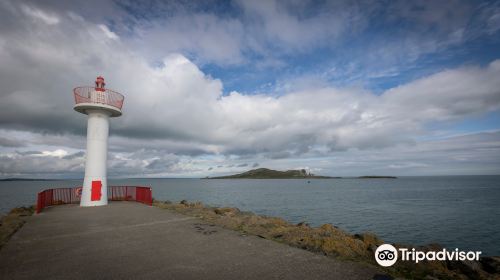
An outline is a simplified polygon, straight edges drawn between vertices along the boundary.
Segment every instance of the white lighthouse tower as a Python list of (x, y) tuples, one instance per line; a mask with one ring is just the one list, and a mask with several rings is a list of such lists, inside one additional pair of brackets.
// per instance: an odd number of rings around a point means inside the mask
[(104, 78), (100, 76), (96, 79), (94, 87), (78, 87), (74, 89), (75, 104), (74, 109), (78, 112), (88, 115), (87, 136), (87, 146), (85, 170), (85, 174), (81, 198), (80, 206), (99, 206), (108, 204), (107, 191), (107, 151), (109, 127), (109, 117), (119, 117), (122, 113), (121, 109), (124, 101), (124, 96), (117, 92), (105, 88)]

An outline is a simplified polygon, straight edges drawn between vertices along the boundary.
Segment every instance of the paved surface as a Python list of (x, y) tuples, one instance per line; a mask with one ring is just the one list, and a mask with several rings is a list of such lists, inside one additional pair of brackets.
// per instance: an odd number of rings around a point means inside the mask
[(33, 215), (0, 252), (0, 279), (384, 279), (372, 268), (349, 262), (343, 262), (303, 250), (253, 236), (244, 236), (240, 233), (204, 223), (200, 220), (161, 209), (131, 202), (116, 202), (107, 206), (83, 208), (71, 205), (53, 207), (38, 215)]

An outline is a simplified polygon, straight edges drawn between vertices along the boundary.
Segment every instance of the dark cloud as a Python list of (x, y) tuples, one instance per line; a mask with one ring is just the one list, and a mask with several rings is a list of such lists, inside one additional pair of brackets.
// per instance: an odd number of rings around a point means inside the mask
[(160, 169), (165, 168), (164, 163), (158, 159), (156, 159), (152, 161), (148, 164), (146, 166), (147, 169), (153, 169), (157, 170)]
[(280, 151), (276, 152), (268, 153), (267, 156), (272, 159), (279, 159), (288, 158), (292, 156), (292, 154), (288, 151)]
[(85, 152), (81, 151), (79, 152), (78, 152), (68, 155), (64, 156), (63, 159), (67, 159), (71, 160), (72, 159), (81, 158), (85, 156)]
[(39, 155), (43, 153), (39, 151), (16, 151), (16, 153), (23, 156), (28, 155)]
[(5, 147), (23, 147), (27, 144), (21, 142), (20, 140), (14, 139), (10, 139), (2, 137), (0, 137), (0, 146)]

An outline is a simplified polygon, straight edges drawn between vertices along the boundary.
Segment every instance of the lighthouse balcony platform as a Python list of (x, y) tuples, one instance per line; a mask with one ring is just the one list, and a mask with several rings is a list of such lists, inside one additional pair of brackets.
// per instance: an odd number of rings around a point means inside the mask
[(96, 110), (94, 109), (103, 110), (109, 112), (111, 117), (116, 117), (121, 116), (122, 112), (121, 109), (123, 105), (124, 96), (117, 92), (109, 89), (98, 88), (92, 87), (76, 87), (74, 91), (75, 104), (74, 109), (78, 112), (86, 114), (88, 110)]

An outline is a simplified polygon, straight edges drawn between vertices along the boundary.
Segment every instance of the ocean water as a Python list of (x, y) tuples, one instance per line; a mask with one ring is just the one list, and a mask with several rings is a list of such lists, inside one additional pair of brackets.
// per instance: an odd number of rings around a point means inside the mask
[[(136, 185), (151, 186), (153, 190), (153, 198), (160, 200), (168, 200), (176, 202), (185, 199), (192, 201), (200, 201), (211, 206), (229, 206), (263, 215), (282, 217), (291, 222), (296, 223), (304, 221), (314, 226), (330, 223), (352, 233), (373, 232), (387, 242), (420, 245), (431, 243), (438, 243), (450, 249), (473, 250), (483, 251), (483, 255), (500, 255), (500, 176), (443, 176), (441, 177), (403, 177), (396, 179), (327, 179), (303, 180), (299, 179), (283, 180), (248, 180), (244, 179), (232, 180), (174, 179), (131, 179), (109, 180), (109, 185)], [(47, 188), (81, 186), (82, 180), (66, 181), (30, 181), (0, 182), (0, 213), (4, 213), (16, 206), (34, 204), (37, 191)]]

